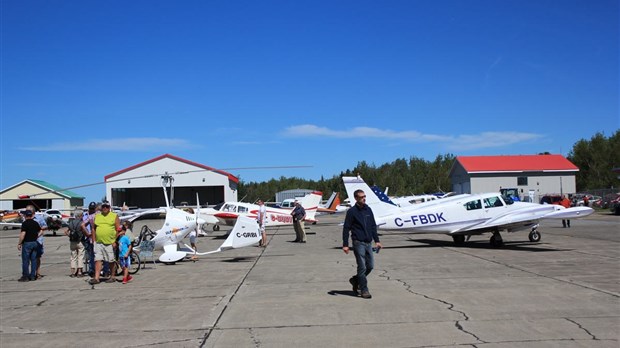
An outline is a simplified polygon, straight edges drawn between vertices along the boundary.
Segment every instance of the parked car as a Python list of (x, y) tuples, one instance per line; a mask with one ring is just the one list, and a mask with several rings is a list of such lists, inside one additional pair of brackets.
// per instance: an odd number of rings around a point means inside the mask
[(609, 205), (610, 211), (616, 215), (620, 215), (620, 194), (618, 194), (618, 195), (614, 200), (610, 201)]
[(558, 194), (547, 194), (541, 197), (540, 204), (554, 204), (559, 205), (562, 198), (562, 196)]
[(602, 199), (601, 208), (605, 209), (609, 209), (610, 207), (611, 202), (620, 197), (620, 192), (616, 193), (614, 193), (606, 194)]

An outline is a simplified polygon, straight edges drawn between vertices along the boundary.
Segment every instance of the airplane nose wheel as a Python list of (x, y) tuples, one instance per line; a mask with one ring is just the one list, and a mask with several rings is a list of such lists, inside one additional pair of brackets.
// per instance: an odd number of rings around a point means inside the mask
[(220, 230), (220, 226), (218, 224), (214, 224), (216, 225), (213, 225), (213, 231), (218, 231)]
[(502, 238), (499, 232), (494, 232), (490, 239), (490, 242), (491, 246), (496, 247), (500, 247), (504, 245), (504, 243)]
[(532, 230), (529, 234), (529, 238), (530, 242), (540, 242), (541, 238), (541, 234), (536, 230)]

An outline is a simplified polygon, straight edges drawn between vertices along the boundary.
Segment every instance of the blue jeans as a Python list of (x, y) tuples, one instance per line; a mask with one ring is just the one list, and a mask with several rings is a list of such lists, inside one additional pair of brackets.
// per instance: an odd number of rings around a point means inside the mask
[(94, 245), (88, 241), (83, 245), (85, 245), (85, 249), (87, 256), (88, 254), (88, 259), (86, 263), (84, 264), (88, 264), (88, 272), (94, 272), (95, 267), (94, 262)]
[[(37, 258), (38, 254), (37, 252), (39, 244), (35, 241), (30, 242), (24, 242), (22, 245), (22, 277), (28, 278), (31, 280), (35, 280), (36, 278)], [(28, 269), (30, 265), (30, 273)]]
[(361, 291), (368, 291), (367, 280), (367, 275), (369, 275), (374, 267), (374, 258), (372, 250), (372, 242), (368, 243), (363, 242), (354, 240), (353, 243), (353, 248), (354, 254), (356, 258), (357, 268), (357, 272), (358, 286)]

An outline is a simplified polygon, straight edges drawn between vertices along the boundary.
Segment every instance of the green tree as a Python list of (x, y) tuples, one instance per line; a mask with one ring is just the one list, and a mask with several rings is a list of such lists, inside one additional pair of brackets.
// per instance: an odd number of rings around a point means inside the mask
[(580, 191), (603, 188), (618, 187), (620, 183), (616, 174), (611, 169), (620, 167), (620, 130), (616, 130), (608, 139), (603, 133), (597, 133), (589, 140), (582, 139), (575, 143), (571, 151), (567, 158), (580, 169), (576, 177), (577, 190)]

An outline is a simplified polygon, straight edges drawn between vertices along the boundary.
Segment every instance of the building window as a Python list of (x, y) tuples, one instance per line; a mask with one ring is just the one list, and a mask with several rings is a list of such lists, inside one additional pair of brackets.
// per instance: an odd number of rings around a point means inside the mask
[(527, 186), (528, 184), (528, 177), (518, 177), (517, 180), (517, 185), (520, 186)]

